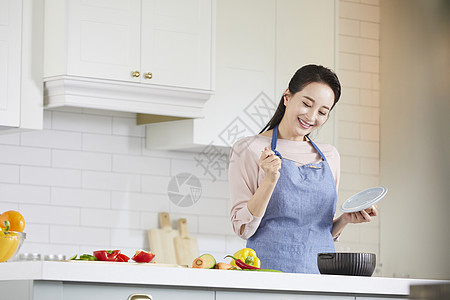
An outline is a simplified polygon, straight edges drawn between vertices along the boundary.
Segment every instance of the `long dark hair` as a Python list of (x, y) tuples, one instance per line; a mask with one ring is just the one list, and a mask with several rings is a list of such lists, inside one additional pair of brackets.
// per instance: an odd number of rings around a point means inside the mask
[[(339, 80), (337, 76), (334, 72), (327, 68), (320, 65), (310, 65), (306, 65), (299, 69), (290, 80), (288, 88), (291, 95), (293, 95), (301, 90), (309, 84), (315, 82), (323, 83), (329, 86), (333, 90), (335, 98), (331, 110), (339, 100), (341, 93), (341, 86)], [(267, 130), (270, 130), (280, 123), (284, 115), (286, 108), (284, 104), (284, 93), (275, 112), (271, 119), (267, 124), (261, 131), (261, 133)]]

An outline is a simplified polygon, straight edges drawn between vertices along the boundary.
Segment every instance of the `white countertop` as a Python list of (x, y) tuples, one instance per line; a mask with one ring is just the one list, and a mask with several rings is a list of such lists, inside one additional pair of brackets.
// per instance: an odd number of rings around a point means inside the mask
[(360, 294), (373, 295), (390, 295), (405, 296), (409, 294), (409, 288), (411, 284), (449, 283), (449, 281), (371, 277), (324, 275), (242, 271), (220, 270), (210, 270), (186, 268), (166, 267), (150, 264), (105, 262), (65, 261), (39, 261), (35, 262), (14, 262), (0, 263), (0, 280), (39, 280), (104, 283), (139, 284), (162, 286), (169, 286), (228, 289), (266, 290), (293, 292), (310, 292)]

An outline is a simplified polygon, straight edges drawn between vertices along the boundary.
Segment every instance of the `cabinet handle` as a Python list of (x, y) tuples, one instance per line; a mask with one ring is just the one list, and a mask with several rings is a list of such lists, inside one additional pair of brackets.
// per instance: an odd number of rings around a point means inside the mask
[(148, 72), (144, 74), (146, 80), (147, 79), (152, 79), (153, 76), (151, 72)]
[(140, 72), (139, 71), (135, 71), (131, 73), (132, 77), (137, 77), (135, 78), (140, 77)]
[(126, 299), (129, 300), (151, 300), (153, 299), (151, 295), (143, 294), (132, 294)]

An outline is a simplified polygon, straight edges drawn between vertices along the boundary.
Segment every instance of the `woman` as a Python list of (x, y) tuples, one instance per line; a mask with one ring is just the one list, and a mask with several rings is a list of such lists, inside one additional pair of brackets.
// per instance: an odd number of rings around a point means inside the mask
[(330, 70), (322, 66), (308, 65), (298, 70), (294, 75), (281, 99), (275, 114), (259, 135), (241, 139), (233, 146), (229, 169), (230, 196), (232, 201), (231, 220), (235, 233), (247, 241), (247, 247), (254, 249), (261, 260), (261, 267), (296, 273), (319, 273), (317, 265), (317, 254), (323, 252), (334, 252), (334, 242), (348, 223), (367, 222), (378, 213), (373, 206), (369, 212), (345, 213), (333, 220), (335, 212), (340, 166), (340, 158), (338, 152), (332, 145), (324, 144), (317, 145), (307, 136), (324, 124), (340, 97), (341, 89), (337, 76)]

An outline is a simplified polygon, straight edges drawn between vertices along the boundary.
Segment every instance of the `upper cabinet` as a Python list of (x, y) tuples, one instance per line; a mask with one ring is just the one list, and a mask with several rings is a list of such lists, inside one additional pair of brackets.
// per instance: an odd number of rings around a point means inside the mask
[(24, 129), (42, 129), (43, 123), (43, 108), (42, 65), (43, 47), (42, 43), (43, 29), (43, 0), (2, 0), (0, 4), (0, 129), (0, 133), (13, 132)]
[(72, 106), (125, 111), (156, 115), (161, 115), (188, 118), (203, 117), (203, 105), (214, 91), (214, 44), (215, 4), (214, 0), (135, 0), (122, 1), (88, 0), (45, 0), (45, 67), (44, 72), (45, 88), (45, 103), (47, 107)]
[[(201, 150), (208, 146), (231, 147), (239, 138), (258, 134), (272, 116), (292, 76), (299, 67), (311, 63), (319, 64), (335, 69), (336, 42), (336, 0), (248, 0), (244, 1), (234, 0), (217, 0), (216, 51), (216, 92), (205, 105), (205, 118), (172, 121), (147, 125), (147, 147), (153, 149)], [(335, 130), (333, 115), (317, 136), (318, 140), (334, 144)]]

